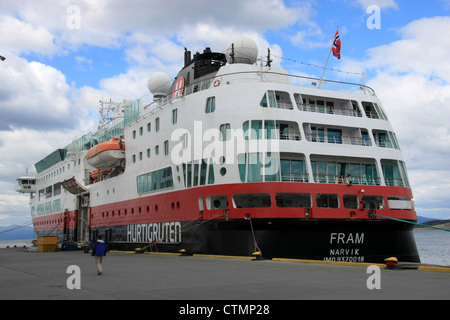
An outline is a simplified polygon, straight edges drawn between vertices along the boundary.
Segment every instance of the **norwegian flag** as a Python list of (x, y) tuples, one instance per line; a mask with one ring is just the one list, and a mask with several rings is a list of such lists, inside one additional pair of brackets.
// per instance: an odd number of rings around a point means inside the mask
[(340, 59), (341, 43), (340, 37), (338, 31), (336, 31), (336, 32), (333, 43), (332, 49), (333, 55), (339, 59)]

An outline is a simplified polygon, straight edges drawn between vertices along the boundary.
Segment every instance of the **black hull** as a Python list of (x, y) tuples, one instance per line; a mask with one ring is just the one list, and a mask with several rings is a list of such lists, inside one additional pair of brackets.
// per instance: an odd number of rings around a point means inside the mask
[[(178, 252), (183, 249), (192, 254), (203, 254), (245, 256), (251, 256), (254, 251), (261, 251), (264, 258), (286, 258), (354, 262), (384, 263), (384, 259), (395, 256), (399, 261), (420, 263), (413, 233), (413, 225), (400, 222), (385, 220), (332, 220), (266, 219), (256, 219), (248, 220), (240, 219), (238, 220), (219, 220), (196, 222), (197, 225), (181, 223), (183, 232), (179, 235), (181, 241), (174, 237), (167, 227), (158, 229), (151, 239), (157, 239), (157, 247), (148, 247), (147, 251), (172, 252)], [(145, 230), (145, 225), (134, 225), (132, 226), (115, 226), (92, 229), (92, 235), (100, 234), (106, 237), (111, 249), (120, 250), (134, 250), (148, 245), (150, 241), (141, 241), (145, 234), (137, 234), (136, 226)], [(172, 235), (172, 242), (167, 241), (168, 235)]]

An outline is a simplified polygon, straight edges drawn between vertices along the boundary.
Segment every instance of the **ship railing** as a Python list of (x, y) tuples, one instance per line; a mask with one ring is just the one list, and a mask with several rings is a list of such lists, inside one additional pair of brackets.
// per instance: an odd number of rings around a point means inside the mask
[(281, 173), (281, 181), (284, 182), (308, 182), (309, 180), (308, 174), (304, 173), (283, 172), (281, 172)]
[(299, 110), (310, 112), (329, 114), (340, 115), (356, 117), (362, 117), (361, 111), (357, 110), (349, 109), (334, 107), (309, 104), (297, 103), (297, 108), (298, 106)]
[(387, 186), (403, 187), (404, 186), (403, 179), (401, 178), (385, 177), (385, 182)]
[[(331, 80), (322, 80), (319, 88), (320, 79), (311, 77), (293, 75), (265, 70), (258, 71), (246, 71), (223, 74), (198, 81), (174, 91), (167, 95), (145, 105), (144, 109), (144, 113), (151, 112), (159, 108), (163, 108), (167, 104), (177, 99), (211, 88), (211, 86), (216, 87), (223, 85), (257, 82), (262, 82), (283, 83), (305, 87), (317, 88), (317, 89), (348, 92), (374, 96), (376, 95), (373, 89), (365, 85), (354, 83)], [(324, 107), (323, 113), (332, 111), (336, 114), (359, 116), (356, 111), (336, 108), (326, 109), (331, 107)], [(278, 107), (284, 109), (293, 109), (292, 104), (284, 102)], [(308, 111), (316, 112), (310, 107)], [(322, 112), (319, 107), (317, 112)]]
[(370, 138), (358, 137), (350, 136), (334, 135), (318, 133), (305, 133), (306, 140), (310, 142), (326, 143), (343, 144), (351, 145), (366, 146), (371, 146), (372, 144)]
[(392, 140), (386, 139), (379, 138), (375, 139), (375, 142), (378, 147), (387, 148), (394, 148), (394, 146), (391, 141)]
[(345, 177), (341, 175), (314, 174), (314, 181), (318, 183), (335, 184), (345, 184), (368, 185), (380, 185), (380, 177), (360, 176), (355, 176)]
[(278, 130), (278, 136), (280, 140), (287, 140), (300, 141), (301, 139), (301, 134), (299, 131), (287, 130)]

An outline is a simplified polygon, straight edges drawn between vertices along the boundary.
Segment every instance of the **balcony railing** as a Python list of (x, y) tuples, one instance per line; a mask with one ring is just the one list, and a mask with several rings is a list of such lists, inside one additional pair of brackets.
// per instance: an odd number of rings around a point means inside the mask
[(297, 108), (298, 106), (299, 110), (310, 112), (321, 113), (327, 114), (340, 115), (356, 117), (362, 117), (362, 113), (358, 110), (348, 109), (336, 107), (327, 106), (315, 105), (309, 104), (297, 103)]
[(305, 133), (306, 140), (312, 142), (328, 143), (341, 144), (355, 145), (362, 146), (371, 146), (372, 144), (370, 138), (359, 137), (347, 136), (337, 135), (333, 135), (317, 133)]

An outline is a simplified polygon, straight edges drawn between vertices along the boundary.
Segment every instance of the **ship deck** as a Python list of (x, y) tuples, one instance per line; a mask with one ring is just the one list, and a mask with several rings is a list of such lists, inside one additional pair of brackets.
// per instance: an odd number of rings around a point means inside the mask
[[(244, 303), (270, 305), (272, 300), (410, 300), (420, 299), (445, 300), (450, 296), (450, 273), (446, 269), (429, 268), (390, 270), (380, 265), (380, 289), (368, 289), (367, 282), (372, 273), (368, 273), (368, 264), (344, 264), (288, 260), (264, 260), (254, 261), (251, 257), (247, 258), (208, 256), (180, 256), (176, 254), (139, 254), (128, 252), (109, 252), (104, 260), (102, 275), (97, 275), (96, 267), (90, 253), (79, 251), (32, 252), (16, 248), (0, 249), (0, 300), (84, 300), (88, 299), (113, 300), (145, 299), (150, 300), (178, 300), (168, 307), (175, 316), (181, 306), (186, 306), (186, 300), (205, 300), (202, 305), (218, 305), (218, 300), (223, 300), (223, 306), (237, 300), (248, 300)], [(67, 282), (72, 273), (67, 273), (68, 266), (77, 265), (80, 269), (80, 280), (81, 289), (68, 289)], [(296, 308), (295, 303), (286, 307)], [(217, 312), (223, 312), (220, 306)], [(275, 305), (271, 311), (277, 310)]]

